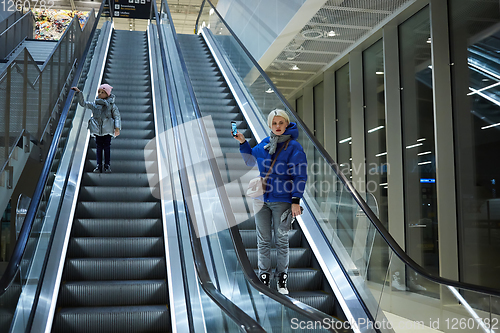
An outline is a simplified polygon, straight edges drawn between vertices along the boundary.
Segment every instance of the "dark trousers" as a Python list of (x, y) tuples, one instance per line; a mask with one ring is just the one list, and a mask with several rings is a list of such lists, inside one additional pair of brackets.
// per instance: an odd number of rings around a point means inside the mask
[(102, 167), (103, 166), (102, 161), (102, 153), (104, 150), (104, 164), (106, 165), (110, 165), (110, 147), (112, 135), (105, 135), (103, 136), (95, 136), (95, 140), (97, 148), (96, 150), (97, 158), (97, 165)]

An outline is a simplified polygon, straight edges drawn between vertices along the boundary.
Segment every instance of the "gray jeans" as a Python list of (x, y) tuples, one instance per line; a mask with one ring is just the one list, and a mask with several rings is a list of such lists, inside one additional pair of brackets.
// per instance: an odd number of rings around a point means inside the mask
[(289, 245), (288, 232), (290, 228), (290, 224), (286, 222), (281, 224), (281, 216), (287, 209), (291, 208), (291, 204), (284, 202), (263, 202), (259, 200), (254, 200), (253, 206), (254, 210), (257, 235), (259, 276), (263, 273), (267, 273), (271, 274), (271, 244), (272, 240), (271, 223), (274, 228), (275, 242), (277, 253), (277, 262), (276, 273), (288, 273), (289, 257)]

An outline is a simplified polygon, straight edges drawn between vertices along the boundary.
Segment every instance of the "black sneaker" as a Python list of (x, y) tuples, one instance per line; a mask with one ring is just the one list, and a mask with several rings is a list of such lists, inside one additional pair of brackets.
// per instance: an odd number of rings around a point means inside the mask
[(288, 295), (289, 293), (288, 289), (287, 288), (287, 280), (288, 276), (287, 273), (281, 273), (279, 274), (278, 287), (278, 292), (282, 294)]
[(262, 273), (259, 278), (262, 283), (267, 287), (271, 286), (270, 285), (270, 274), (268, 273)]
[(93, 173), (102, 173), (102, 169), (101, 165), (98, 164), (94, 170), (93, 169)]
[(104, 165), (104, 172), (106, 173), (110, 173), (112, 172), (110, 166), (111, 165)]

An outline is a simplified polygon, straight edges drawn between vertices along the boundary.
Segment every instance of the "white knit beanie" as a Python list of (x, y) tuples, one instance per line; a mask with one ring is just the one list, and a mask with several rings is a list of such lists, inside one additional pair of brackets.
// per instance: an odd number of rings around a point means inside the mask
[(272, 122), (274, 118), (274, 117), (278, 116), (283, 117), (289, 124), (290, 122), (289, 117), (285, 111), (281, 109), (276, 109), (272, 111), (271, 111), (268, 117), (268, 124), (269, 128), (272, 128)]

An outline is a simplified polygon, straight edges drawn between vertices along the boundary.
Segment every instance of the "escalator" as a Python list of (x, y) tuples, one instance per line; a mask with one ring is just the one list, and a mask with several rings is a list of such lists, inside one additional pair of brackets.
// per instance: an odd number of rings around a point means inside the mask
[[(231, 208), (238, 220), (243, 222), (237, 225), (247, 254), (255, 272), (257, 272), (257, 239), (252, 200), (246, 200), (244, 205), (237, 199), (242, 197), (240, 186), (248, 183), (255, 175), (251, 168), (246, 166), (239, 152), (239, 144), (229, 134), (231, 121), (236, 121), (238, 129), (247, 138), (251, 138), (249, 142), (253, 147), (256, 143), (255, 139), (212, 55), (202, 36), (192, 35), (178, 35), (185, 61), (198, 103), (203, 116), (209, 116), (213, 123), (214, 131), (209, 133), (213, 148), (220, 147), (222, 157), (217, 159), (218, 167), (224, 179), (229, 198), (232, 203)], [(330, 315), (343, 318), (343, 314), (336, 311), (335, 300), (331, 289), (298, 225), (294, 223), (293, 228), (289, 233), (290, 256), (288, 286), (290, 292), (289, 296)], [(272, 267), (276, 267), (276, 250), (273, 246), (271, 253)], [(277, 279), (271, 274), (271, 287), (276, 289)]]
[(156, 157), (152, 150), (144, 148), (155, 135), (146, 32), (114, 31), (112, 36), (102, 83), (107, 83), (114, 87), (113, 91), (122, 119), (122, 130), (120, 136), (111, 141), (111, 163), (112, 173), (93, 173), (96, 163), (95, 141), (91, 139), (85, 163), (77, 205), (67, 253), (52, 332), (107, 332), (111, 331), (144, 332), (164, 332), (170, 325), (170, 314), (166, 279), (165, 250), (158, 186), (150, 187), (149, 179), (158, 172)]

